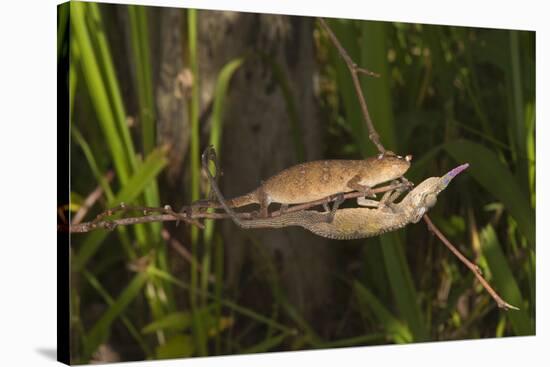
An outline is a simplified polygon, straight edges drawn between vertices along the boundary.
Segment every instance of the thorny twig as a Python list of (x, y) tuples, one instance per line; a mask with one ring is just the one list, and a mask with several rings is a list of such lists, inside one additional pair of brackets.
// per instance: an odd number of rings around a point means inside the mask
[[(323, 18), (319, 18), (319, 22), (330, 38), (332, 42), (337, 49), (349, 68), (362, 111), (369, 130), (369, 137), (373, 144), (374, 144), (382, 154), (385, 150), (379, 140), (379, 136), (375, 129), (367, 109), (367, 105), (359, 83), (358, 72), (363, 72), (369, 75), (375, 74), (367, 70), (366, 73), (356, 65), (347, 52), (342, 46), (332, 31)], [(512, 309), (517, 310), (520, 309), (505, 302), (491, 286), (487, 282), (482, 275), (479, 267), (471, 262), (456, 249), (452, 244), (433, 223), (427, 215), (424, 215), (424, 220), (427, 224), (429, 230), (433, 232), (467, 267), (471, 270), (482, 285), (493, 298), (499, 307), (505, 309)]]

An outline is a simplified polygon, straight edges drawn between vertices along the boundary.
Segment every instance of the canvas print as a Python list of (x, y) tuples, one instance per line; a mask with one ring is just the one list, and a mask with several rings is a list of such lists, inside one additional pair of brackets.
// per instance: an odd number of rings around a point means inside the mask
[(71, 1), (58, 6), (58, 157), (67, 157), (58, 192), (58, 351), (61, 362), (83, 364), (260, 353), (535, 335), (535, 194), (535, 31), (298, 16)]

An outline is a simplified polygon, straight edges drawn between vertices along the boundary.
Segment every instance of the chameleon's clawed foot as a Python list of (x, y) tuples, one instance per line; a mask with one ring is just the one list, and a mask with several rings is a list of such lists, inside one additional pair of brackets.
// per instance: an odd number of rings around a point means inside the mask
[(336, 199), (333, 205), (333, 209), (332, 210), (336, 211), (338, 207), (344, 202), (345, 198), (343, 193), (339, 193), (337, 194), (336, 195)]
[(401, 183), (405, 185), (407, 187), (405, 188), (411, 190), (414, 186), (414, 183), (413, 183), (404, 177), (401, 177), (400, 179)]
[(379, 203), (380, 202), (370, 199), (368, 199), (364, 197), (358, 197), (356, 200), (356, 201), (359, 206), (370, 207), (378, 207)]
[(336, 200), (335, 200), (332, 208), (328, 216), (327, 217), (327, 223), (332, 223), (332, 222), (334, 219), (334, 217), (338, 208), (344, 201), (345, 200), (344, 195), (343, 193), (339, 193), (337, 194), (336, 195)]
[[(248, 212), (247, 212), (250, 216), (250, 220), (254, 220), (261, 219), (270, 218), (270, 216), (269, 212), (265, 212), (261, 209), (257, 210), (252, 210)], [(281, 211), (279, 215), (281, 215), (283, 214)]]
[(287, 204), (282, 204), (280, 208), (280, 211), (281, 215), (286, 213), (287, 209), (288, 211), (289, 205)]
[(185, 205), (183, 206), (182, 206), (178, 213), (181, 213), (187, 216), (191, 216), (192, 214), (193, 206), (191, 205)]
[(183, 206), (180, 210), (180, 212), (184, 212), (184, 210), (186, 210), (190, 211), (193, 209), (208, 208), (210, 205), (210, 201), (205, 199), (201, 199), (194, 201), (191, 205), (187, 205)]
[[(182, 206), (178, 213), (179, 214), (180, 213), (189, 218), (191, 218), (193, 214), (194, 207), (193, 203), (192, 205), (186, 205)], [(179, 226), (180, 222), (180, 219), (177, 219), (176, 222), (176, 226)], [(206, 209), (199, 208), (199, 211), (202, 211)]]
[(257, 212), (259, 216), (259, 218), (268, 218), (269, 216), (268, 208), (266, 207), (264, 208), (260, 208), (259, 212)]
[(256, 219), (261, 218), (261, 214), (259, 210), (253, 210), (249, 212), (250, 214), (251, 219)]
[(376, 198), (376, 195), (370, 187), (368, 187), (364, 190), (364, 194), (365, 198), (368, 197), (372, 198)]
[(377, 209), (385, 213), (394, 213), (394, 211), (393, 204), (389, 203), (387, 203), (379, 202)]

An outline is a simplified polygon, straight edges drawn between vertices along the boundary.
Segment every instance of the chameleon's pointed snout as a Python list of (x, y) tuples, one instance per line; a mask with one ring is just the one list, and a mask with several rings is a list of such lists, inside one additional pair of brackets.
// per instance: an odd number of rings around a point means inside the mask
[(450, 181), (460, 173), (469, 167), (469, 163), (465, 163), (453, 169), (447, 173), (442, 177), (441, 178), (441, 183), (445, 188), (449, 183)]

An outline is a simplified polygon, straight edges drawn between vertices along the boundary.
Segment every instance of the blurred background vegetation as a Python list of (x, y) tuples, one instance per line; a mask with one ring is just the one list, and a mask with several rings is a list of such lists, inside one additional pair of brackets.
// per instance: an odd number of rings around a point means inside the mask
[[(331, 19), (329, 24), (357, 64), (381, 74), (380, 78), (361, 77), (372, 119), (386, 147), (401, 154), (414, 154), (413, 164), (407, 177), (415, 182), (441, 174), (460, 163), (469, 162), (471, 167), (442, 194), (429, 216), (467, 257), (475, 261), (498, 292), (521, 311), (501, 311), (472, 275), (421, 223), (374, 239), (355, 241), (326, 241), (300, 230), (241, 231), (229, 223), (208, 223), (204, 231), (170, 223), (155, 223), (71, 236), (71, 358), (73, 362), (136, 360), (509, 336), (535, 335), (535, 32)], [(73, 222), (89, 220), (102, 211), (121, 202), (151, 206), (170, 204), (175, 208), (207, 195), (208, 189), (199, 171), (199, 154), (206, 145), (215, 144), (225, 172), (221, 186), (229, 197), (257, 187), (261, 179), (297, 162), (319, 158), (360, 158), (377, 153), (368, 136), (347, 68), (326, 36), (312, 18), (73, 2), (58, 7), (58, 65), (70, 65), (65, 82), (70, 92), (71, 135), (70, 160), (71, 203), (67, 207)]]

